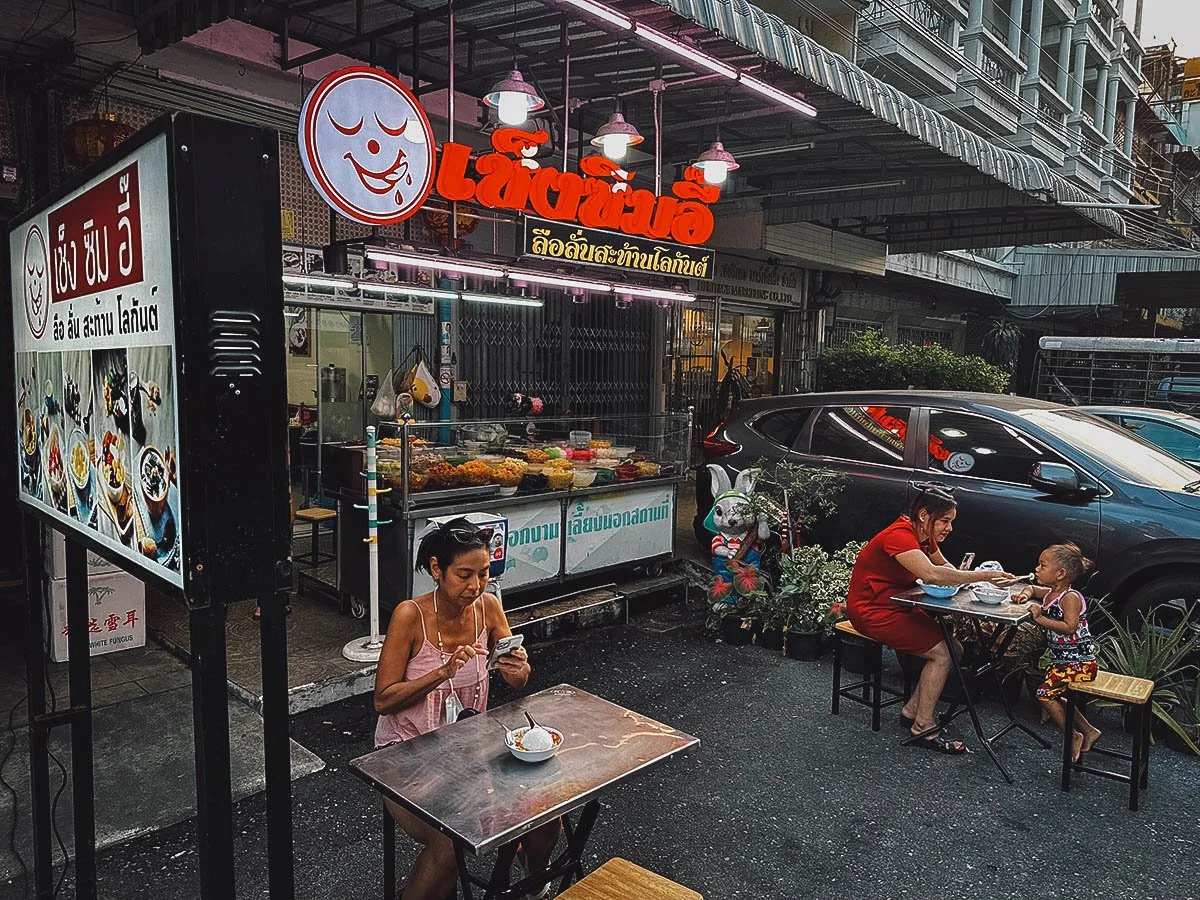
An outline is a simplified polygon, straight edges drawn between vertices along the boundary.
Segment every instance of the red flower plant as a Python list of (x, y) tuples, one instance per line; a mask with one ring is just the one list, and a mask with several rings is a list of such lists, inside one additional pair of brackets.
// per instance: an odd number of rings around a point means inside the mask
[(760, 580), (758, 569), (752, 566), (746, 565), (740, 565), (734, 572), (733, 582), (735, 588), (739, 594), (744, 595), (752, 593), (758, 589)]
[(718, 578), (714, 582), (710, 588), (709, 593), (709, 600), (715, 603), (724, 601), (729, 594), (732, 587), (731, 582)]

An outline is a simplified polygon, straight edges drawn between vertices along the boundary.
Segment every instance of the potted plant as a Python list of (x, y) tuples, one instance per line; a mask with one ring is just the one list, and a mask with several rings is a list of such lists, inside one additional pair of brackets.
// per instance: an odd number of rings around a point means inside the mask
[[(1100, 665), (1105, 670), (1118, 674), (1153, 680), (1155, 687), (1150, 703), (1153, 719), (1193, 752), (1200, 754), (1200, 747), (1176, 717), (1186, 718), (1188, 714), (1185, 698), (1191, 695), (1193, 712), (1197, 667), (1194, 660), (1200, 649), (1200, 632), (1193, 630), (1190, 623), (1197, 611), (1191, 608), (1174, 629), (1167, 630), (1144, 616), (1140, 629), (1128, 628), (1102, 609), (1101, 614), (1106, 620), (1106, 631), (1097, 641)], [(1105, 701), (1099, 701), (1101, 705), (1113, 705)]]
[(726, 643), (736, 646), (749, 644), (762, 625), (756, 614), (762, 601), (770, 593), (770, 582), (757, 567), (741, 563), (730, 562), (729, 567), (731, 580), (717, 578), (709, 592), (709, 599), (717, 621), (716, 626)]
[(785, 634), (786, 654), (795, 659), (817, 659), (821, 655), (825, 636), (841, 613), (848, 588), (853, 563), (862, 547), (862, 543), (850, 543), (830, 556), (819, 544), (797, 548), (782, 556), (774, 601), (778, 607)]
[(765, 518), (782, 537), (782, 550), (802, 545), (810, 525), (818, 518), (835, 514), (837, 506), (836, 498), (845, 486), (846, 476), (840, 472), (781, 461), (773, 463), (764, 459), (754, 465), (760, 472), (753, 496), (749, 499), (749, 506), (755, 516)]

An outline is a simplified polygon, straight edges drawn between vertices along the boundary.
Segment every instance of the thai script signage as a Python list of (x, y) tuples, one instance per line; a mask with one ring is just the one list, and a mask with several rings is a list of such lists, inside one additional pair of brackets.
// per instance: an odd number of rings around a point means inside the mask
[[(490, 516), (507, 520), (505, 571), (502, 582), (503, 587), (508, 589), (554, 580), (559, 577), (562, 548), (562, 507), (558, 499), (515, 505), (509, 508), (494, 511)], [(426, 573), (414, 572), (414, 593), (432, 590), (435, 584)], [(413, 526), (417, 542), (432, 522), (443, 520), (417, 520)], [(484, 525), (484, 517), (469, 513), (468, 518)]]
[(714, 268), (710, 282), (692, 284), (691, 290), (706, 295), (715, 295), (734, 300), (745, 300), (799, 306), (803, 304), (805, 270), (799, 268), (758, 263), (752, 261), (736, 262), (727, 258)]
[(544, 219), (621, 232), (626, 235), (693, 246), (702, 244), (712, 236), (714, 220), (710, 206), (720, 200), (720, 188), (706, 183), (700, 170), (690, 165), (666, 196), (633, 186), (634, 174), (601, 155), (582, 158), (579, 174), (541, 166), (535, 157), (539, 148), (550, 140), (547, 132), (504, 127), (496, 129), (491, 136), (492, 152), (478, 155), (472, 146), (450, 142), (441, 146), (440, 160), (428, 118), (409, 90), (393, 77), (377, 69), (354, 67), (331, 73), (307, 97), (302, 110), (299, 135), (301, 159), (315, 188), (331, 207), (351, 219), (369, 225), (395, 224), (409, 218), (424, 202), (432, 188), (442, 199), (531, 214)]
[(562, 262), (579, 263), (616, 268), (629, 272), (677, 276), (701, 280), (709, 278), (715, 266), (715, 252), (705, 249), (667, 242), (660, 242), (530, 217), (525, 220), (523, 255)]
[(159, 136), (48, 208), (24, 221), (10, 233), (18, 441), (18, 499), (50, 519), (56, 529), (83, 534), (137, 569), (180, 587), (184, 521), (181, 515), (181, 473), (171, 220), (167, 138)]
[(610, 494), (590, 495), (568, 505), (566, 527), (566, 574), (585, 572), (626, 564), (631, 560), (651, 558), (672, 553), (675, 494), (672, 486), (637, 489)]

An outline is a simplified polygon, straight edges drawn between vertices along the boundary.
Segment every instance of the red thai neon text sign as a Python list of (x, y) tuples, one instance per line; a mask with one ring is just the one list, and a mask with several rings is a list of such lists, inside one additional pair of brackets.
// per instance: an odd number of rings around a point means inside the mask
[(715, 220), (710, 208), (720, 197), (720, 188), (704, 183), (701, 171), (691, 166), (663, 197), (631, 185), (633, 174), (601, 155), (582, 159), (579, 174), (540, 166), (533, 156), (549, 139), (547, 132), (500, 128), (491, 137), (493, 151), (472, 160), (472, 147), (456, 143), (443, 144), (438, 154), (429, 120), (412, 93), (392, 75), (367, 67), (351, 67), (331, 73), (316, 86), (305, 101), (298, 135), (302, 161), (316, 190), (333, 208), (349, 218), (370, 225), (392, 225), (413, 216), (433, 187), (443, 199), (533, 214), (546, 219), (621, 232), (634, 236), (698, 246), (711, 237)]
[(446, 200), (477, 203), (486, 207), (532, 213), (543, 218), (622, 232), (630, 235), (693, 245), (702, 244), (711, 237), (715, 221), (710, 206), (720, 198), (720, 188), (703, 183), (701, 171), (689, 166), (682, 180), (671, 185), (671, 196), (658, 196), (649, 190), (632, 188), (632, 174), (605, 157), (594, 156), (581, 159), (582, 175), (539, 166), (528, 154), (550, 139), (545, 131), (530, 132), (503, 127), (492, 134), (493, 152), (476, 158), (473, 178), (469, 175), (472, 147), (451, 142), (442, 146), (435, 186), (436, 192)]

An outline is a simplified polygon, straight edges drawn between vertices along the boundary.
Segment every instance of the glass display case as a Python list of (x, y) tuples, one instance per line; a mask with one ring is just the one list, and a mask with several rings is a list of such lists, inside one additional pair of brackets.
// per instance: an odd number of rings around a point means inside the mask
[[(382, 565), (401, 569), (381, 574), (382, 596), (396, 594), (389, 605), (433, 587), (427, 576), (414, 571), (412, 561), (421, 537), (433, 524), (461, 516), (496, 525), (504, 533), (501, 587), (509, 592), (637, 565), (654, 567), (674, 556), (677, 489), (688, 473), (692, 423), (689, 412), (649, 416), (593, 418), (544, 418), (438, 423), (380, 424), (377, 457), (378, 484), (391, 490), (379, 498), (380, 520), (392, 520), (380, 533)], [(345, 549), (354, 554), (357, 532), (354, 504), (361, 501), (361, 478), (356, 488), (343, 484)], [(358, 568), (348, 557), (341, 569)], [(347, 467), (347, 483), (358, 461)]]

